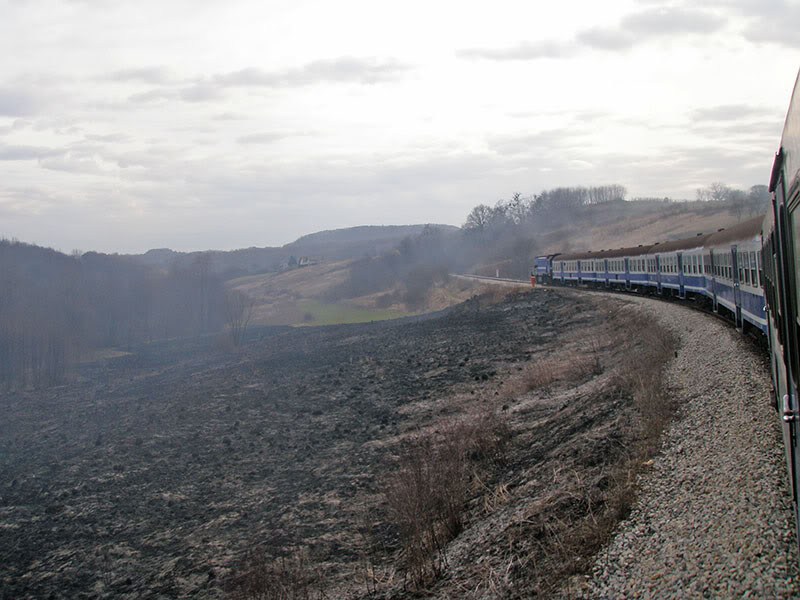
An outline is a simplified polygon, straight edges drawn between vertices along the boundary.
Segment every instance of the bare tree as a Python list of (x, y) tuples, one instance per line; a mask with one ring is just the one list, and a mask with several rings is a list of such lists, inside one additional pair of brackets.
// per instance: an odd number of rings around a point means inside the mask
[(225, 301), (225, 308), (226, 320), (229, 327), (231, 338), (235, 346), (240, 345), (243, 339), (250, 321), (252, 317), (254, 305), (253, 299), (242, 292), (237, 290), (231, 290), (226, 294)]
[(770, 204), (771, 198), (767, 185), (755, 185), (750, 187), (747, 196), (747, 203), (749, 214), (752, 216), (764, 212)]
[(747, 203), (747, 195), (742, 190), (736, 189), (731, 189), (728, 196), (728, 200), (730, 205), (730, 212), (740, 221), (745, 211)]
[(493, 213), (493, 209), (487, 205), (483, 204), (479, 204), (472, 209), (467, 218), (463, 229), (481, 232), (488, 226), (492, 219)]
[(705, 188), (699, 188), (697, 191), (697, 199), (701, 201), (724, 201), (729, 199), (734, 190), (727, 185), (721, 182), (714, 182)]

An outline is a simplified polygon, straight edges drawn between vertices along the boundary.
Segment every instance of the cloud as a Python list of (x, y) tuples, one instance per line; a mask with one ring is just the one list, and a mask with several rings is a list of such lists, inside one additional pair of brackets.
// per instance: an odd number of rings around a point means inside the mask
[[(216, 101), (224, 98), (228, 88), (248, 88), (252, 87), (281, 88), (300, 87), (326, 83), (342, 83), (375, 84), (398, 79), (411, 67), (393, 60), (361, 59), (349, 57), (314, 61), (297, 68), (275, 71), (267, 71), (253, 67), (213, 75), (207, 78), (184, 81), (182, 88), (159, 69), (144, 69), (119, 71), (104, 77), (119, 81), (139, 81), (153, 84), (166, 83), (162, 86), (130, 95), (127, 101), (137, 104), (155, 103), (167, 100), (180, 100), (193, 103)], [(213, 117), (222, 120), (245, 118), (228, 112)]]
[(247, 115), (230, 112), (225, 112), (213, 116), (212, 119), (216, 120), (225, 121), (245, 120), (249, 118)]
[(0, 145), (0, 161), (15, 161), (34, 160), (62, 153), (62, 151), (44, 147), (25, 145)]
[(477, 48), (458, 50), (457, 56), (464, 59), (482, 59), (500, 61), (520, 60), (559, 59), (570, 58), (578, 54), (581, 48), (588, 48), (612, 51), (626, 50), (638, 44), (645, 43), (655, 38), (694, 34), (698, 35), (712, 33), (722, 28), (725, 24), (725, 19), (711, 12), (681, 7), (655, 7), (628, 15), (616, 25), (604, 27), (594, 27), (579, 31), (571, 41), (541, 40), (532, 42), (528, 41), (506, 48)]
[(46, 169), (81, 174), (100, 174), (104, 172), (93, 157), (83, 157), (68, 153), (60, 156), (39, 159), (40, 166)]
[(768, 2), (755, 2), (748, 0), (729, 3), (740, 10), (749, 19), (749, 23), (743, 32), (744, 37), (751, 42), (760, 43), (769, 43), (786, 46), (792, 48), (800, 48), (800, 37), (797, 26), (800, 21), (800, 3), (781, 0), (772, 0)]
[(707, 34), (717, 31), (725, 25), (725, 19), (711, 12), (686, 8), (672, 7), (658, 7), (626, 16), (622, 20), (620, 26), (623, 31), (642, 36), (656, 36), (690, 34)]
[(532, 153), (540, 153), (544, 150), (548, 150), (566, 145), (569, 138), (575, 137), (576, 133), (574, 129), (549, 129), (537, 133), (522, 135), (514, 135), (492, 136), (487, 141), (488, 147), (493, 151), (501, 155), (528, 155)]
[(6, 135), (15, 131), (21, 130), (25, 128), (30, 127), (31, 123), (28, 121), (21, 119), (15, 119), (12, 123), (8, 125), (0, 126), (0, 135)]
[[(0, 187), (0, 214), (6, 218), (19, 217), (35, 217), (55, 207), (58, 203), (47, 190), (34, 186), (14, 186), (10, 187)], [(1, 236), (10, 232), (0, 232)]]
[(259, 133), (242, 136), (236, 139), (239, 144), (269, 144), (290, 136), (287, 134), (276, 132), (265, 132), (263, 133)]
[(636, 40), (633, 36), (617, 27), (601, 28), (603, 27), (596, 27), (579, 32), (576, 36), (576, 40), (582, 45), (597, 49), (614, 51), (627, 49), (633, 46)]
[(141, 68), (134, 68), (119, 70), (106, 74), (98, 76), (97, 79), (103, 81), (130, 82), (140, 82), (155, 85), (159, 85), (173, 83), (175, 80), (174, 76), (167, 70), (161, 67), (145, 67)]
[(544, 40), (533, 42), (523, 42), (512, 47), (495, 49), (485, 48), (477, 48), (463, 49), (456, 52), (457, 56), (464, 59), (480, 59), (500, 61), (534, 60), (544, 58), (567, 58), (574, 55), (576, 50), (574, 44), (562, 42)]
[(409, 70), (410, 66), (391, 60), (362, 59), (350, 57), (342, 57), (337, 59), (313, 61), (298, 68), (270, 72), (255, 68), (248, 68), (214, 76), (214, 80), (223, 86), (240, 87), (295, 87), (326, 83), (349, 83), (372, 84), (399, 79), (402, 74)]
[(151, 103), (174, 98), (176, 97), (176, 93), (168, 89), (159, 88), (131, 95), (128, 99), (130, 102), (137, 103)]
[(224, 95), (224, 90), (214, 84), (207, 82), (199, 82), (179, 90), (178, 94), (180, 98), (187, 102), (206, 102), (221, 99)]
[(21, 117), (38, 114), (45, 105), (40, 96), (28, 89), (5, 87), (0, 87), (0, 116)]
[(739, 121), (751, 117), (761, 117), (772, 114), (763, 108), (741, 104), (733, 104), (729, 105), (722, 105), (697, 109), (691, 112), (691, 118), (695, 121)]
[(118, 143), (126, 142), (131, 140), (131, 137), (129, 135), (121, 133), (113, 133), (111, 134), (98, 135), (94, 134), (88, 134), (85, 136), (86, 140), (95, 142)]

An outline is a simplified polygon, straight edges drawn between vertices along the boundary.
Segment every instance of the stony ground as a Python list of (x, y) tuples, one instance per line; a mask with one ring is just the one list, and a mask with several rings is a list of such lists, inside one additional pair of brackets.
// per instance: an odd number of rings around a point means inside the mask
[(620, 525), (612, 542), (598, 554), (591, 576), (586, 581), (575, 577), (564, 590), (564, 598), (800, 598), (800, 573), (778, 417), (769, 401), (770, 385), (767, 360), (728, 325), (682, 306), (638, 298), (636, 302), (680, 336), (681, 346), (668, 374), (668, 384), (683, 403), (679, 419), (665, 436), (662, 453), (655, 457), (653, 469), (640, 479), (641, 494), (630, 517)]

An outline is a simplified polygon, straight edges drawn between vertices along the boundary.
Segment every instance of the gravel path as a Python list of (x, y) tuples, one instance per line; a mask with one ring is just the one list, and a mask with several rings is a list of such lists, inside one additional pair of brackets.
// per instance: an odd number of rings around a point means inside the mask
[(676, 331), (682, 343), (668, 374), (669, 386), (685, 401), (680, 416), (666, 434), (662, 452), (655, 459), (653, 469), (643, 476), (640, 496), (630, 517), (620, 525), (610, 545), (599, 554), (588, 582), (564, 590), (564, 598), (800, 598), (800, 573), (778, 417), (768, 401), (770, 386), (768, 368), (759, 354), (751, 350), (735, 330), (716, 320), (677, 305), (636, 298), (632, 299)]

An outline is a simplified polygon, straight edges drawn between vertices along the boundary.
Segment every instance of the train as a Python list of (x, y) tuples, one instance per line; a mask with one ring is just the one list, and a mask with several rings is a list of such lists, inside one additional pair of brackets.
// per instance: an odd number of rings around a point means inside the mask
[(536, 256), (533, 276), (539, 284), (581, 285), (655, 294), (706, 303), (713, 311), (728, 315), (740, 330), (756, 329), (766, 335), (768, 331), (762, 283), (761, 232), (763, 217), (756, 217), (731, 227), (707, 234), (701, 233), (689, 238), (625, 248)]
[(800, 76), (798, 72), (787, 114), (779, 148), (774, 158), (769, 183), (771, 205), (766, 214), (711, 233), (700, 233), (687, 238), (633, 247), (535, 256), (530, 283), (583, 286), (667, 296), (704, 305), (714, 312), (726, 316), (740, 331), (753, 333), (768, 348), (773, 386), (771, 402), (779, 414), (793, 505), (796, 539), (800, 546), (800, 525), (798, 473), (800, 469), (800, 286)]

